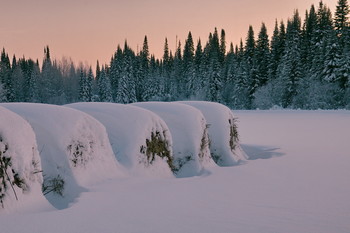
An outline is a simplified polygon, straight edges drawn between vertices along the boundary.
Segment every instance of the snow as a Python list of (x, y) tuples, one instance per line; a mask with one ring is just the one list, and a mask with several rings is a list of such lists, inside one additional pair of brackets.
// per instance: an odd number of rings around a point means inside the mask
[(186, 177), (200, 175), (206, 172), (206, 167), (211, 167), (214, 163), (210, 154), (208, 136), (206, 128), (207, 124), (203, 114), (197, 109), (187, 105), (173, 102), (143, 102), (132, 104), (132, 105), (147, 109), (159, 115), (165, 122), (168, 126), (173, 139), (173, 148), (175, 161), (179, 162), (181, 168), (177, 173), (177, 177)]
[(146, 154), (141, 152), (141, 148), (147, 148), (146, 141), (151, 139), (152, 135), (158, 132), (161, 138), (167, 142), (167, 148), (171, 155), (172, 151), (172, 139), (167, 126), (162, 119), (152, 112), (135, 106), (111, 103), (77, 103), (66, 105), (66, 106), (80, 110), (89, 114), (97, 119), (106, 127), (113, 150), (120, 164), (121, 164), (128, 170), (130, 174), (139, 175), (163, 176), (165, 177), (174, 176), (165, 160), (160, 158), (159, 156), (155, 156), (155, 160), (151, 163), (147, 159)]
[(235, 115), (238, 119), (238, 126), (242, 147), (251, 159), (239, 166), (206, 168), (209, 172), (199, 176), (178, 179), (170, 177), (127, 176), (110, 179), (89, 187), (70, 207), (62, 210), (39, 210), (35, 208), (29, 209), (24, 213), (4, 213), (0, 208), (0, 220), (1, 232), (12, 233), (76, 232), (93, 233), (97, 232), (110, 233), (119, 232), (128, 233), (141, 232), (145, 233), (176, 232), (189, 233), (193, 232), (254, 233), (289, 232), (308, 233), (312, 232), (323, 233), (350, 233), (350, 162), (349, 149), (350, 127), (350, 111), (296, 111), (274, 110), (272, 111), (235, 111)]
[(55, 178), (64, 180), (64, 184), (63, 197), (52, 191), (45, 196), (53, 206), (59, 209), (65, 208), (77, 198), (82, 192), (87, 190), (85, 187), (120, 174), (120, 166), (118, 166), (109, 142), (106, 130), (102, 124), (85, 113), (69, 108), (58, 106), (43, 104), (21, 103), (1, 104), (0, 105), (18, 114), (28, 121), (34, 130), (40, 153), (44, 179), (44, 183), (49, 184)]
[[(221, 104), (212, 102), (198, 101), (182, 101), (178, 103), (186, 104), (194, 107), (200, 110), (203, 114), (209, 126), (208, 132), (211, 143), (210, 145), (210, 149), (212, 156), (218, 156), (217, 164), (221, 166), (230, 166), (239, 164), (240, 161), (246, 160), (246, 155), (240, 146), (239, 141), (235, 142), (235, 138), (231, 138), (231, 127), (235, 122), (235, 118), (231, 110), (227, 107)], [(230, 140), (234, 143), (234, 148), (231, 149)]]
[(11, 167), (8, 168), (6, 172), (9, 176), (10, 180), (13, 181), (14, 177), (14, 171), (19, 174), (20, 179), (23, 179), (25, 187), (21, 188), (13, 184), (14, 192), (10, 186), (11, 186), (6, 177), (5, 181), (7, 185), (7, 191), (2, 188), (4, 188), (0, 183), (0, 187), (4, 190), (0, 190), (0, 195), (4, 193), (3, 204), (0, 204), (0, 208), (2, 208), (6, 211), (14, 211), (18, 209), (25, 208), (29, 205), (34, 206), (40, 203), (45, 202), (43, 197), (41, 195), (41, 185), (43, 181), (41, 170), (41, 166), (37, 144), (33, 130), (29, 124), (22, 118), (18, 115), (0, 106), (0, 144), (1, 158), (8, 157), (6, 158), (11, 158)]

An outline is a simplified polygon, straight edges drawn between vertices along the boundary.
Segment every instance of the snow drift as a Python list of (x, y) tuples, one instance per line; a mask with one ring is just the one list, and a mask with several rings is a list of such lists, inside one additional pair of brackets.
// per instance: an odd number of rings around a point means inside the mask
[(0, 212), (16, 209), (28, 203), (34, 204), (39, 200), (44, 200), (41, 190), (42, 181), (41, 164), (35, 136), (32, 128), (25, 120), (16, 114), (0, 106), (0, 181)]
[[(86, 186), (117, 175), (120, 171), (111, 148), (105, 128), (102, 124), (90, 116), (82, 112), (73, 109), (60, 106), (41, 104), (33, 104), (15, 103), (1, 105), (25, 118), (30, 123), (34, 130), (39, 148), (44, 177), (43, 192), (51, 204), (57, 208), (65, 208), (83, 191)], [(32, 154), (32, 148), (28, 149)]]
[(152, 102), (146, 102), (142, 103), (136, 103), (132, 105), (141, 107), (150, 110), (160, 116), (168, 126), (173, 139), (174, 161), (178, 171), (176, 173), (178, 177), (187, 177), (201, 174), (206, 166), (210, 166), (214, 163), (211, 158), (209, 148), (209, 141), (207, 131), (207, 126), (206, 121), (202, 113), (197, 109), (190, 106), (178, 103)]
[(89, 114), (101, 122), (106, 127), (112, 147), (118, 161), (128, 169), (132, 174), (140, 174), (173, 176), (172, 170), (174, 170), (173, 166), (172, 147), (172, 139), (167, 126), (162, 119), (152, 112), (135, 106), (112, 103), (73, 103), (65, 106), (80, 110)]
[(182, 101), (178, 103), (186, 104), (194, 107), (200, 110), (203, 114), (209, 126), (208, 131), (210, 142), (210, 149), (211, 155), (214, 160), (218, 165), (223, 166), (231, 166), (236, 164), (243, 160), (247, 160), (247, 156), (240, 146), (237, 127), (236, 120), (229, 108), (221, 104), (212, 102), (198, 101)]

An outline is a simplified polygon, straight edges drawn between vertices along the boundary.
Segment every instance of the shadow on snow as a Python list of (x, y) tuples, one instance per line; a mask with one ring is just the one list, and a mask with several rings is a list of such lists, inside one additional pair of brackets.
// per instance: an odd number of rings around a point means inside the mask
[(250, 145), (245, 144), (241, 145), (242, 148), (248, 156), (248, 160), (266, 159), (270, 159), (270, 158), (283, 156), (285, 154), (283, 153), (279, 152), (280, 148), (272, 147), (257, 145)]

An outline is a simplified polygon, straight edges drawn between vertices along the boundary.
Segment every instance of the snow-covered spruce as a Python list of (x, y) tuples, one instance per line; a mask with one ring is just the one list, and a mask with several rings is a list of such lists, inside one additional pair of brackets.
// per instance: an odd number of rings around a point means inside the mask
[(207, 123), (202, 113), (197, 109), (187, 105), (178, 103), (152, 102), (146, 102), (142, 103), (136, 103), (132, 105), (141, 107), (150, 110), (160, 116), (165, 121), (169, 128), (173, 139), (174, 160), (177, 171), (176, 172), (177, 177), (185, 177), (199, 175), (203, 172), (205, 167), (215, 164), (211, 158), (209, 148), (209, 141), (207, 131)]
[(40, 200), (45, 200), (42, 196), (41, 189), (42, 182), (41, 165), (34, 132), (29, 123), (16, 114), (0, 106), (0, 181), (0, 211), (16, 209), (23, 205), (32, 203), (33, 204)]
[(239, 137), (237, 128), (236, 119), (233, 114), (231, 110), (227, 107), (221, 104), (212, 102), (198, 101), (182, 101), (178, 103), (186, 104), (194, 107), (200, 110), (203, 114), (209, 126), (208, 132), (211, 143), (210, 148), (211, 155), (215, 162), (220, 166), (230, 166), (235, 165), (241, 161), (247, 159), (247, 155), (245, 153), (242, 149), (239, 143)]
[(86, 186), (114, 176), (120, 173), (120, 168), (117, 163), (113, 154), (105, 127), (99, 122), (87, 114), (67, 107), (42, 104), (34, 104), (15, 103), (1, 105), (25, 118), (30, 123), (34, 130), (39, 148), (44, 178), (43, 189), (45, 196), (53, 206), (60, 209), (66, 207), (83, 191)]
[(135, 174), (163, 176), (173, 176), (174, 167), (172, 153), (172, 139), (167, 126), (164, 121), (152, 112), (135, 106), (111, 103), (76, 103), (65, 106), (86, 112), (101, 122), (106, 127), (112, 147), (118, 161), (128, 169), (131, 173)]

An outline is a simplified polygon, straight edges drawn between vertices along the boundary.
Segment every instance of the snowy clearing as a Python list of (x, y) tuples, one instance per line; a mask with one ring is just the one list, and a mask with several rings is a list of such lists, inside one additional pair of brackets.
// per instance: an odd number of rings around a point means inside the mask
[(233, 232), (248, 233), (294, 232), (303, 233), (346, 233), (350, 232), (350, 155), (349, 151), (350, 125), (350, 111), (234, 111), (237, 117), (242, 146), (252, 159), (240, 166), (207, 168), (210, 172), (200, 176), (185, 178), (120, 177), (87, 188), (87, 192), (83, 192), (76, 202), (68, 208), (58, 211), (54, 210), (40, 211), (34, 209), (8, 214), (0, 212), (1, 232), (12, 233), (38, 233), (55, 232), (94, 233), (98, 232), (109, 233), (121, 232), (125, 233), (202, 232), (214, 232), (229, 233)]

